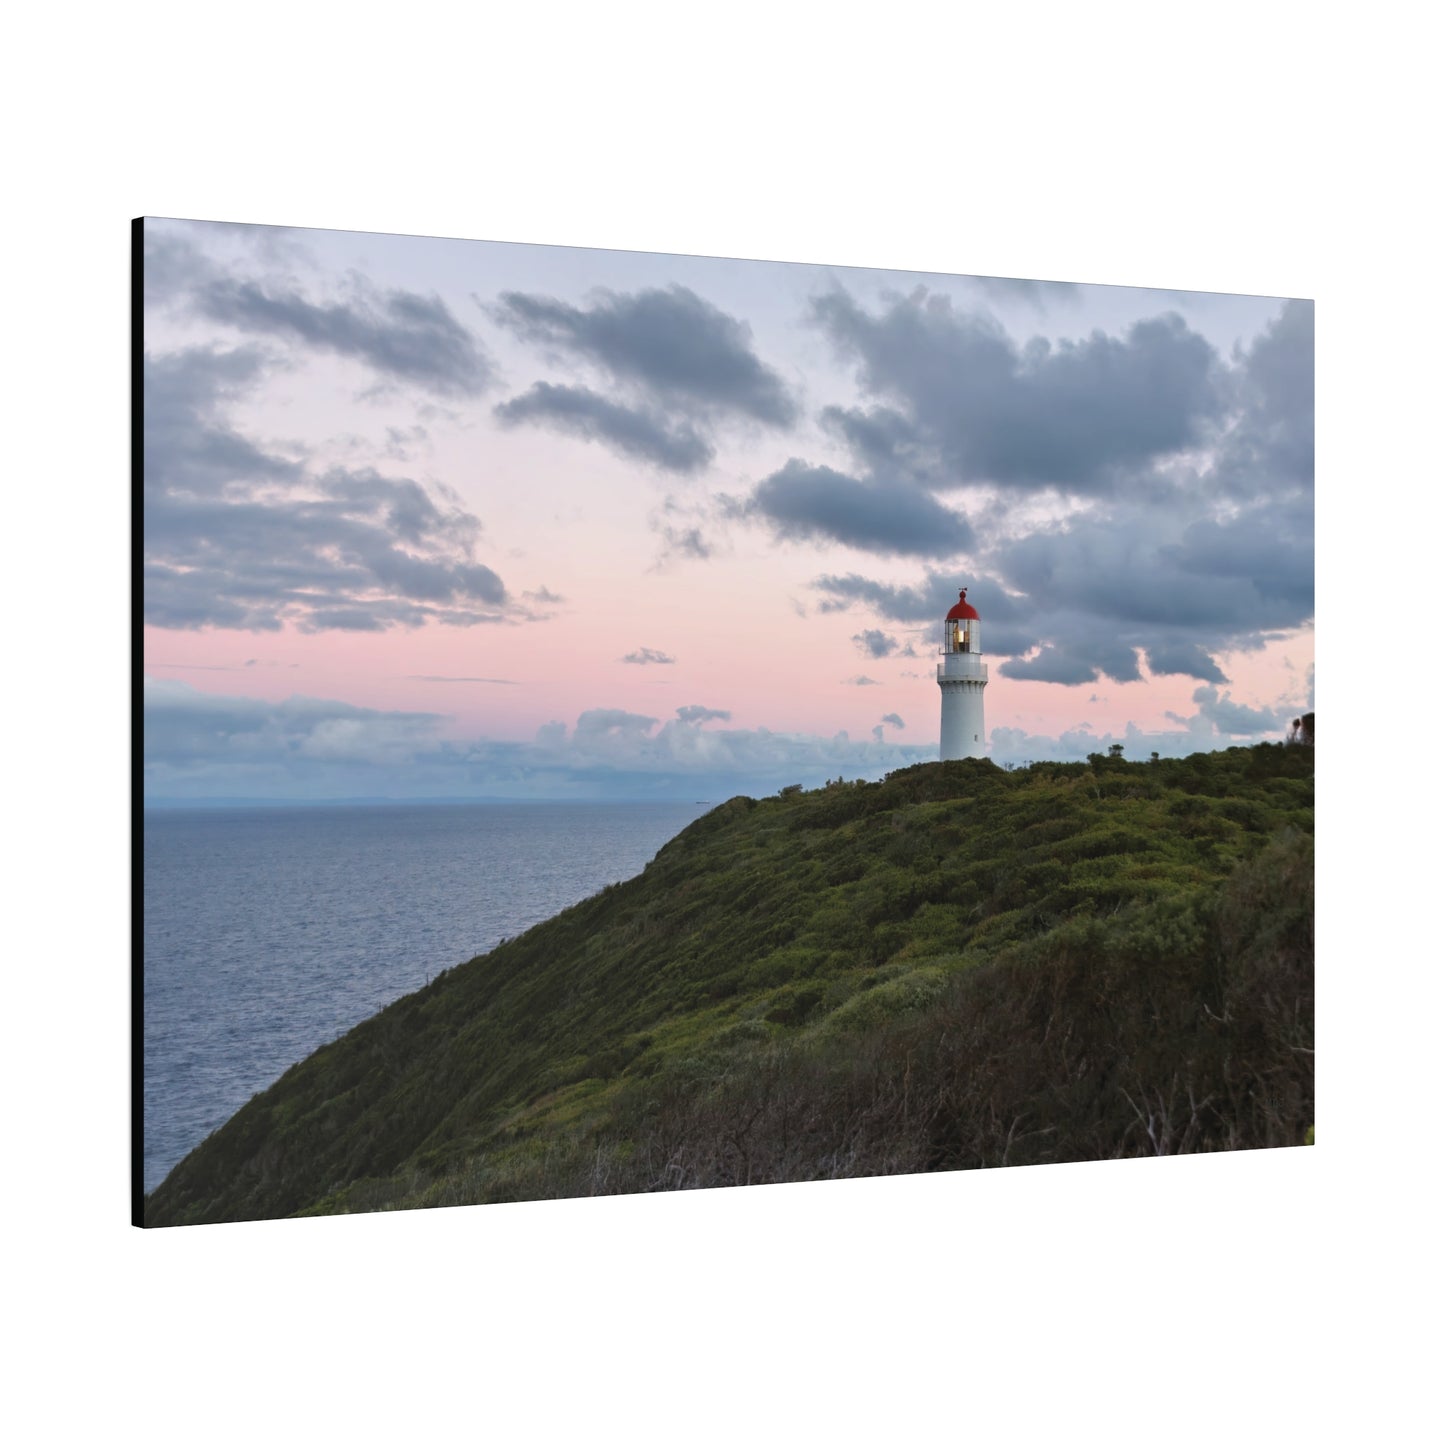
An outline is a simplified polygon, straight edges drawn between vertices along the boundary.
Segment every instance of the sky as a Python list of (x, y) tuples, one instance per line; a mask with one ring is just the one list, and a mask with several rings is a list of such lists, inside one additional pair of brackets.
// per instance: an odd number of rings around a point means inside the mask
[(943, 617), (963, 586), (981, 615), (988, 755), (1000, 765), (1084, 757), (1119, 742), (1133, 759), (1278, 740), (1314, 699), (1314, 304), (1278, 298), (219, 223), (148, 220), (144, 226), (143, 537), (145, 795), (151, 800), (402, 798), (721, 798), (885, 772), (938, 757), (940, 698), (934, 675)]

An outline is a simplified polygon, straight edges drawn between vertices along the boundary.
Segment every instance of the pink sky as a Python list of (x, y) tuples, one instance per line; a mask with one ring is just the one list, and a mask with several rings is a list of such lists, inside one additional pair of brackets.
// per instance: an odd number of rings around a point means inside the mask
[[(606, 708), (666, 721), (690, 705), (727, 712), (704, 728), (885, 742), (853, 760), (862, 773), (919, 759), (938, 744), (937, 631), (953, 587), (973, 586), (992, 672), (985, 707), (996, 759), (1076, 754), (1079, 729), (1105, 740), (1146, 735), (1169, 752), (1280, 737), (1286, 714), (1312, 707), (1312, 475), (1300, 459), (1312, 433), (1312, 309), (1267, 298), (1059, 285), (412, 238), (148, 222), (147, 554), (167, 583), (147, 585), (146, 673), (221, 700), (306, 698), (388, 714), (437, 713), (436, 739), (531, 743), (540, 727)], [(392, 559), (488, 568), (504, 598), (438, 603), (424, 585), (364, 574), (385, 511), (357, 512), (355, 488), (422, 495), (451, 520), (395, 542)], [(157, 752), (153, 786), (225, 788), (225, 746), (194, 769)], [(327, 623), (336, 608), (402, 607), (363, 632)], [(849, 426), (888, 432), (883, 451)], [(627, 663), (644, 648), (672, 662)], [(501, 407), (534, 406), (509, 425)]]

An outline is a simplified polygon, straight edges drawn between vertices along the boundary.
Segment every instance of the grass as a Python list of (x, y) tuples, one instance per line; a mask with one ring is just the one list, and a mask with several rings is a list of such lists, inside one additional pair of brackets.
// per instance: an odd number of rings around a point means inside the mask
[(1143, 765), (1108, 759), (1006, 771), (978, 759), (908, 768), (883, 781), (723, 803), (666, 845), (643, 872), (437, 978), (294, 1067), (185, 1159), (147, 1201), (147, 1223), (166, 1224), (1165, 1152), (1302, 1143), (1313, 1122), (1313, 748), (1265, 745)]

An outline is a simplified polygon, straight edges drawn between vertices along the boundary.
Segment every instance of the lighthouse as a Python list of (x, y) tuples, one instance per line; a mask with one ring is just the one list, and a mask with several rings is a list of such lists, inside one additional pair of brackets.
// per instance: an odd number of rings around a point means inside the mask
[(960, 591), (958, 603), (948, 612), (944, 624), (942, 660), (937, 669), (937, 679), (942, 695), (940, 759), (945, 761), (971, 757), (983, 757), (985, 752), (984, 693), (989, 673), (981, 655), (979, 613), (966, 601), (966, 588)]

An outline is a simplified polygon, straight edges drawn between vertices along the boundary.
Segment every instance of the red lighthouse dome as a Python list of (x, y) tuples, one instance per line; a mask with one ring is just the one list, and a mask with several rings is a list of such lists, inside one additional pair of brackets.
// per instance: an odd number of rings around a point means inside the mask
[(962, 619), (979, 620), (979, 615), (973, 606), (966, 601), (966, 588), (960, 590), (959, 601), (946, 615), (946, 620), (957, 620)]

